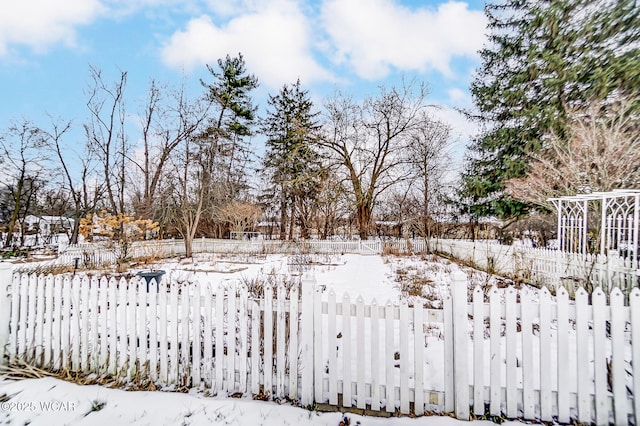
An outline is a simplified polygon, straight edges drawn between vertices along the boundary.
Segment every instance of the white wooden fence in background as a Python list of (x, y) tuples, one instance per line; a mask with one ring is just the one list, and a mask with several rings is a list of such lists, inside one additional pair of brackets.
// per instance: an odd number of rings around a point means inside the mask
[[(165, 386), (207, 388), (218, 394), (262, 394), (272, 398), (288, 397), (305, 405), (319, 403), (421, 415), (427, 408), (456, 413), (457, 418), (469, 419), (470, 413), (533, 419), (625, 424), (638, 420), (640, 408), (640, 377), (633, 366), (640, 365), (640, 290), (631, 292), (630, 307), (624, 306), (622, 292), (614, 289), (609, 297), (597, 289), (589, 304), (587, 293), (578, 290), (574, 303), (562, 287), (553, 298), (547, 290), (490, 289), (486, 295), (477, 287), (469, 298), (466, 276), (460, 272), (453, 274), (453, 295), (445, 298), (443, 311), (382, 301), (365, 303), (362, 298), (323, 292), (311, 279), (304, 279), (300, 289), (266, 288), (258, 298), (241, 285), (162, 283), (147, 290), (144, 281), (120, 281), (82, 277), (20, 275), (0, 270), (0, 342), (10, 360), (21, 359), (50, 370), (68, 369), (118, 377), (124, 380), (148, 379)], [(427, 364), (443, 370), (441, 383), (427, 373)], [(435, 330), (445, 338), (429, 337), (427, 330)]]
[[(258, 241), (242, 241), (207, 239), (194, 240), (193, 253), (213, 253), (258, 254), (279, 253), (288, 254), (304, 252), (334, 254), (352, 253), (361, 254), (380, 254), (385, 250), (400, 253), (426, 253), (428, 249), (446, 253), (484, 268), (522, 278), (533, 284), (553, 288), (563, 285), (573, 291), (579, 287), (587, 286), (591, 289), (600, 286), (608, 294), (613, 287), (619, 287), (627, 297), (632, 288), (640, 286), (640, 266), (637, 261), (619, 256), (616, 251), (606, 255), (597, 255), (563, 252), (557, 250), (501, 245), (494, 242), (445, 239), (433, 239), (428, 242), (423, 239), (388, 241), (335, 241), (313, 240), (294, 242), (272, 240)], [(115, 263), (114, 253), (101, 246), (93, 244), (82, 244), (68, 247), (56, 259), (57, 264), (73, 265), (77, 257), (81, 264), (95, 265)], [(182, 240), (162, 240), (134, 243), (132, 258), (153, 256), (160, 258), (185, 254)]]
[(607, 255), (597, 255), (565, 252), (542, 248), (533, 248), (514, 245), (509, 246), (480, 240), (474, 242), (461, 240), (443, 239), (431, 241), (431, 249), (446, 253), (460, 259), (467, 260), (480, 267), (523, 278), (532, 284), (554, 288), (563, 285), (573, 293), (579, 287), (602, 288), (607, 294), (615, 287), (620, 288), (627, 297), (632, 288), (640, 286), (640, 267), (637, 260), (621, 257), (614, 251)]

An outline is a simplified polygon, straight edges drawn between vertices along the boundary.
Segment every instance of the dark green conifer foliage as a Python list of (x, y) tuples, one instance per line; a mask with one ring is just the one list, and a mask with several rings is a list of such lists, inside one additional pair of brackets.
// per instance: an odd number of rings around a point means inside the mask
[(621, 94), (639, 93), (640, 82), (640, 8), (636, 0), (505, 0), (488, 4), (485, 9), (489, 27), (489, 43), (481, 52), (482, 62), (471, 88), (475, 109), (467, 114), (480, 123), (481, 132), (468, 149), (468, 159), (460, 195), (469, 212), (475, 217), (493, 215), (504, 217), (518, 216), (528, 211), (529, 206), (512, 200), (503, 192), (505, 180), (527, 174), (529, 153), (542, 147), (544, 136), (551, 132), (563, 136), (567, 108), (578, 107), (586, 104), (593, 99), (606, 100)]
[(300, 226), (303, 237), (308, 237), (307, 233), (313, 206), (313, 201), (317, 196), (321, 174), (321, 163), (318, 153), (312, 148), (320, 127), (317, 119), (318, 113), (313, 111), (313, 104), (306, 91), (301, 88), (300, 79), (294, 85), (284, 85), (277, 95), (269, 97), (267, 115), (262, 124), (262, 131), (267, 136), (264, 170), (271, 184), (266, 199), (276, 204), (280, 214), (280, 236), (284, 239), (288, 225), (291, 237), (294, 223)]

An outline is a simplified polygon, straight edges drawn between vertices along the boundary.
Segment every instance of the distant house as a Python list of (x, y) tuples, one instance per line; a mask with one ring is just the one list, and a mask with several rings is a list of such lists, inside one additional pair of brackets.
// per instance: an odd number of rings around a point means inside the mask
[(67, 233), (73, 231), (74, 220), (70, 218), (62, 216), (42, 216), (28, 215), (25, 219), (26, 232), (33, 232), (38, 231), (40, 235), (45, 236), (62, 233)]
[(264, 239), (271, 239), (279, 237), (280, 227), (280, 222), (274, 221), (260, 221), (256, 226), (257, 231), (261, 233)]

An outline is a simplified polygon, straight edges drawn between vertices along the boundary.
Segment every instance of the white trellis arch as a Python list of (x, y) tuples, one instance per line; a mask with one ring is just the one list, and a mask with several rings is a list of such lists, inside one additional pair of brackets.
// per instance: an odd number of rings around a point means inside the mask
[(616, 250), (620, 255), (637, 261), (638, 257), (640, 218), (640, 190), (625, 189), (606, 192), (599, 192), (549, 199), (557, 210), (557, 233), (560, 251), (580, 253), (584, 254), (591, 253), (609, 254), (610, 250)]

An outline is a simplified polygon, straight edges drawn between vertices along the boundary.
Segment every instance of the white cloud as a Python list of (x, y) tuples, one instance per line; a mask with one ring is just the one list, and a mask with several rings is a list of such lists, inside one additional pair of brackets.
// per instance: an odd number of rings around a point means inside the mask
[(466, 3), (453, 1), (439, 5), (437, 9), (420, 8), (410, 9), (392, 0), (326, 0), (322, 7), (322, 22), (335, 47), (334, 60), (338, 63), (346, 63), (361, 77), (373, 80), (385, 77), (393, 68), (403, 71), (414, 71), (423, 72), (434, 69), (446, 75), (451, 75), (450, 64), (452, 58), (458, 56), (475, 56), (485, 40), (486, 19), (482, 11), (469, 10)]
[(19, 1), (3, 2), (2, 9), (0, 13), (0, 56), (8, 54), (14, 45), (28, 46), (39, 53), (54, 45), (60, 43), (70, 46), (76, 46), (76, 27), (91, 23), (104, 9), (99, 0), (81, 0), (63, 1), (41, 0), (23, 0)]
[(311, 23), (294, 2), (287, 0), (278, 1), (258, 1), (250, 2), (249, 10), (243, 14), (233, 17), (224, 25), (216, 25), (207, 14), (189, 21), (184, 30), (174, 33), (164, 47), (162, 53), (163, 61), (170, 66), (190, 69), (197, 65), (214, 62), (227, 54), (234, 55), (241, 51), (245, 58), (249, 71), (259, 76), (261, 83), (271, 87), (278, 87), (285, 83), (293, 83), (299, 76), (305, 84), (315, 81), (330, 79), (331, 75), (317, 63), (311, 54)]

